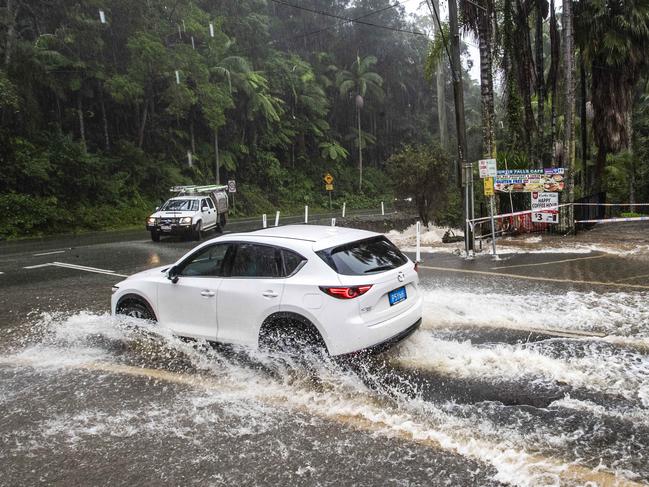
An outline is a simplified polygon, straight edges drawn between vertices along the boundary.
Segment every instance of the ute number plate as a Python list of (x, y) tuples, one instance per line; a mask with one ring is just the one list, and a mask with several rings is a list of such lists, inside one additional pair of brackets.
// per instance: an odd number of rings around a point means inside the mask
[(160, 227), (162, 231), (169, 231), (171, 230), (171, 226), (169, 225), (161, 225), (161, 227)]
[(403, 301), (407, 299), (407, 296), (405, 287), (401, 287), (399, 288), (389, 292), (388, 296), (389, 298), (389, 302), (391, 306)]

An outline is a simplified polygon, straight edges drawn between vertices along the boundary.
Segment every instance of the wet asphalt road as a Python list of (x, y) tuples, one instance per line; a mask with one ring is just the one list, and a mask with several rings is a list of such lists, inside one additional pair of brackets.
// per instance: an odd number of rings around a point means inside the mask
[[(312, 356), (306, 364), (292, 364), (286, 357), (267, 357), (189, 343), (107, 316), (111, 286), (125, 275), (174, 261), (196, 244), (173, 238), (152, 244), (144, 232), (134, 231), (4, 244), (0, 249), (0, 398), (4, 413), (0, 419), (0, 485), (189, 485), (582, 485), (589, 481), (603, 486), (626, 481), (649, 483), (649, 250), (649, 226), (610, 227), (559, 242), (559, 252), (519, 253), (544, 250), (544, 242), (508, 249), (499, 262), (483, 255), (470, 262), (445, 252), (425, 253), (420, 276), (426, 292), (424, 324), (407, 342), (381, 356), (345, 365)], [(626, 249), (624, 232), (632, 233), (637, 252)], [(585, 253), (580, 245), (597, 241), (598, 249)]]

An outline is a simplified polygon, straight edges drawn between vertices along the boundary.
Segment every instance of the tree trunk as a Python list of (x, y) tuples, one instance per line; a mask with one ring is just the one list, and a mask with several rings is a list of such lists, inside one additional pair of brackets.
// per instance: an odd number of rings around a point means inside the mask
[(480, 65), (480, 75), (482, 110), (483, 138), (483, 153), (487, 158), (495, 158), (495, 122), (493, 84), (492, 57), (490, 14), (488, 10), (486, 13), (482, 14), (479, 23), (479, 43)]
[[(438, 63), (436, 70), (436, 89), (437, 103), (438, 119), (440, 143), (443, 149), (447, 149), (449, 142), (445, 100), (445, 75), (443, 67), (443, 63)], [(440, 12), (439, 0), (432, 0), (435, 13), (436, 12)], [(434, 28), (439, 31), (439, 26)], [(438, 31), (437, 34), (442, 35)]]
[(83, 110), (83, 104), (81, 91), (79, 91), (77, 98), (77, 110), (79, 122), (79, 129), (80, 141), (85, 150), (86, 143), (85, 132), (85, 124)]
[(196, 154), (195, 138), (194, 127), (194, 122), (193, 117), (194, 116), (190, 115), (190, 143), (192, 154)]
[(149, 102), (145, 103), (144, 110), (142, 114), (139, 130), (138, 147), (140, 150), (143, 146), (145, 133), (145, 129), (147, 120), (148, 110), (148, 103)]
[(215, 160), (215, 172), (216, 184), (220, 184), (220, 159), (219, 148), (218, 135), (218, 131), (216, 128), (214, 131), (214, 138)]
[(360, 109), (357, 105), (357, 107), (358, 135), (358, 139), (359, 161), (359, 192), (363, 193), (362, 192), (362, 187), (363, 165), (362, 153), (361, 124)]
[(583, 194), (584, 196), (588, 194), (590, 187), (588, 164), (589, 156), (588, 133), (587, 108), (587, 97), (586, 74), (584, 61), (582, 52), (580, 56), (580, 123), (582, 171), (582, 180)]
[(109, 136), (107, 116), (106, 112), (104, 96), (102, 88), (100, 84), (98, 90), (99, 94), (100, 106), (102, 115), (102, 119), (104, 138), (104, 145), (106, 151), (110, 151), (110, 140)]
[(544, 0), (537, 0), (536, 25), (536, 38), (535, 42), (536, 52), (536, 70), (537, 114), (537, 167), (542, 168), (546, 162), (545, 151), (544, 117), (545, 93), (544, 70), (543, 28), (543, 6)]
[[(563, 72), (564, 86), (564, 141), (565, 161), (564, 165), (566, 172), (564, 179), (566, 183), (564, 193), (565, 198), (563, 202), (572, 203), (574, 199), (574, 170), (575, 148), (575, 127), (574, 122), (575, 100), (574, 65), (572, 0), (562, 0), (563, 10), (562, 18), (564, 66)], [(562, 214), (564, 231), (574, 231), (574, 210), (573, 206), (567, 206)]]
[(551, 57), (550, 68), (548, 78), (548, 83), (551, 87), (552, 94), (551, 99), (551, 138), (550, 142), (551, 162), (552, 167), (556, 167), (556, 150), (555, 150), (557, 131), (557, 104), (558, 96), (557, 89), (558, 71), (560, 56), (560, 40), (557, 21), (556, 17), (554, 0), (550, 0), (550, 25)]
[(7, 0), (6, 9), (7, 29), (5, 45), (4, 67), (7, 69), (11, 60), (13, 48), (16, 38), (16, 22), (18, 13), (20, 6), (20, 0)]

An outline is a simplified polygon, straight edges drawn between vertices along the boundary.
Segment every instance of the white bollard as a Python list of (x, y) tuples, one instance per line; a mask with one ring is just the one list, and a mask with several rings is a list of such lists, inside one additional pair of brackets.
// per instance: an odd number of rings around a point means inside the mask
[(416, 263), (419, 263), (421, 260), (420, 239), (421, 228), (421, 224), (419, 220), (416, 223)]
[(381, 202), (381, 214), (384, 215), (385, 215), (384, 206), (384, 202)]
[(268, 215), (264, 214), (262, 216), (262, 228), (267, 228), (267, 216)]
[(305, 216), (304, 223), (308, 223), (308, 205), (305, 205)]
[(345, 218), (346, 208), (346, 202), (343, 203), (342, 212), (342, 218)]
[(331, 221), (331, 225), (332, 227), (336, 226), (336, 218), (332, 218)]
[(280, 211), (276, 211), (275, 220), (275, 227), (279, 226)]

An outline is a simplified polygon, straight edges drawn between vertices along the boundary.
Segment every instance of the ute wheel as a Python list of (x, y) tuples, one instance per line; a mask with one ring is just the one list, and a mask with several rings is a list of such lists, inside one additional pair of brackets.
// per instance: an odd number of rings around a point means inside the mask
[(225, 213), (221, 213), (219, 217), (219, 224), (222, 231), (223, 228), (227, 222), (227, 217)]
[(200, 241), (202, 237), (202, 224), (199, 220), (197, 223), (194, 228), (193, 235), (193, 239), (197, 241)]
[(153, 321), (157, 321), (154, 314), (149, 307), (149, 306), (139, 300), (135, 299), (128, 299), (118, 305), (117, 314), (127, 315), (131, 317), (136, 318)]
[(160, 233), (154, 230), (153, 230), (149, 233), (151, 233), (151, 240), (154, 242), (159, 242), (160, 240)]

